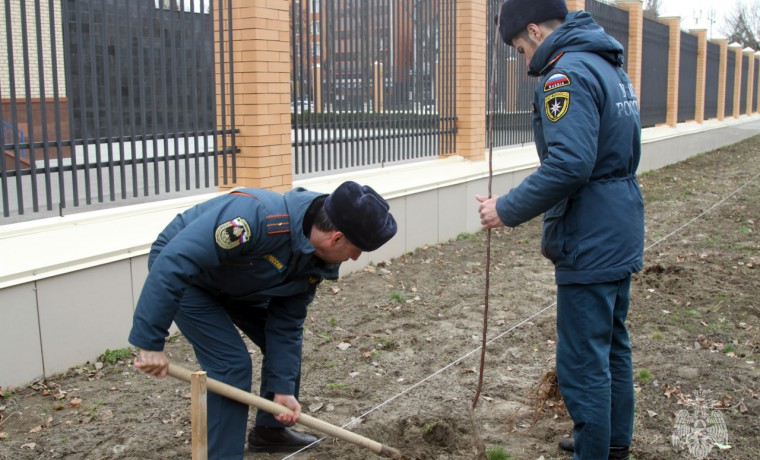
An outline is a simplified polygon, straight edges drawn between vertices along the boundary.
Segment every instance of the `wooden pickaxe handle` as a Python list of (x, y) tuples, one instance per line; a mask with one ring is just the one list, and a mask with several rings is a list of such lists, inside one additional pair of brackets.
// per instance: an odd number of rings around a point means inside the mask
[[(298, 423), (331, 436), (368, 449), (377, 454), (387, 458), (402, 459), (403, 457), (398, 450), (344, 429), (320, 420), (305, 414), (301, 414)], [(241, 403), (249, 405), (275, 415), (286, 413), (293, 413), (290, 409), (266, 399), (211, 378), (207, 378), (207, 388), (215, 393)], [(181, 380), (190, 383), (192, 372), (189, 370), (175, 364), (169, 364), (168, 375)]]

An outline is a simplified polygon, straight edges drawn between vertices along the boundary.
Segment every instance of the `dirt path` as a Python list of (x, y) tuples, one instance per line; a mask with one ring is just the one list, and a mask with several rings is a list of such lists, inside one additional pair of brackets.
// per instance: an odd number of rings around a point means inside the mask
[[(540, 224), (537, 220), (513, 230), (493, 231), (488, 350), (482, 396), (474, 413), (468, 411), (477, 385), (484, 298), (485, 233), (460, 235), (456, 241), (426, 247), (321, 287), (306, 324), (301, 403), (308, 414), (340, 426), (360, 417), (349, 429), (396, 448), (416, 459), (474, 459), (487, 450), (502, 449), (514, 459), (569, 459), (555, 447), (558, 437), (570, 434), (571, 422), (558, 400), (535, 398), (544, 375), (553, 368), (555, 347), (553, 267), (537, 253)], [(728, 448), (712, 447), (707, 459), (760, 459), (760, 389), (757, 345), (760, 341), (760, 227), (760, 136), (641, 176), (646, 203), (647, 233), (644, 271), (634, 277), (630, 318), (637, 396), (634, 453), (636, 460), (699, 459), (685, 447), (675, 448), (671, 439), (676, 425), (694, 434), (677, 414), (724, 420)], [(189, 386), (178, 381), (149, 378), (135, 371), (126, 360), (113, 364), (84, 365), (65, 374), (5, 394), (0, 403), (0, 459), (139, 459), (190, 458)], [(343, 459), (378, 458), (347, 443), (326, 439), (318, 449), (293, 457), (307, 459)], [(167, 347), (176, 362), (194, 369), (194, 358), (183, 337), (174, 337)], [(254, 458), (279, 459), (285, 456), (261, 455)], [(254, 350), (251, 356), (257, 364), (262, 356)]]

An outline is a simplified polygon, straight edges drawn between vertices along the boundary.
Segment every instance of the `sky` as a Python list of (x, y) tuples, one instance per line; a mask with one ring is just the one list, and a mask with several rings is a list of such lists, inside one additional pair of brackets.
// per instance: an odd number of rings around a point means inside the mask
[[(751, 4), (754, 0), (660, 0), (661, 4), (660, 13), (661, 16), (678, 16), (682, 18), (681, 24), (683, 29), (699, 28), (708, 30), (708, 38), (726, 37), (726, 18), (734, 11), (738, 1), (744, 2), (746, 4)], [(713, 19), (712, 23), (710, 20), (711, 16)]]

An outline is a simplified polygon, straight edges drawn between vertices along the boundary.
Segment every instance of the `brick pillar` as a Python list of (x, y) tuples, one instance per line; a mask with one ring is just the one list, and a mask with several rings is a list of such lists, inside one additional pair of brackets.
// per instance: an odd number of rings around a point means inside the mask
[(577, 11), (586, 10), (586, 0), (566, 0), (566, 3), (569, 11), (574, 12), (572, 11)]
[(737, 119), (740, 115), (741, 86), (742, 68), (742, 47), (737, 43), (733, 43), (728, 46), (729, 52), (733, 52), (735, 55), (735, 73), (734, 75), (733, 114), (730, 115)]
[(719, 65), (719, 76), (718, 99), (718, 111), (717, 116), (718, 120), (723, 120), (725, 116), (726, 99), (725, 97), (727, 81), (727, 66), (728, 44), (727, 39), (719, 38), (721, 39), (712, 39), (712, 42), (718, 44), (720, 52)]
[(756, 112), (760, 112), (760, 51), (756, 51), (754, 57), (755, 55), (755, 75), (758, 82), (758, 94), (755, 95), (756, 99), (756, 103), (755, 108), (756, 108)]
[(486, 50), (486, 2), (475, 0), (462, 0), (456, 2), (457, 23), (456, 28), (456, 86), (457, 132), (456, 145), (458, 154), (471, 160), (480, 160), (485, 158), (486, 140), (486, 59), (490, 59)]
[(704, 122), (706, 82), (707, 50), (707, 31), (704, 29), (696, 29), (689, 32), (698, 37), (698, 50), (696, 76), (696, 90), (695, 101), (696, 105), (695, 120), (698, 124)]
[(669, 58), (668, 81), (668, 90), (667, 105), (666, 124), (673, 127), (677, 126), (678, 114), (679, 72), (680, 66), (680, 17), (661, 17), (660, 21), (669, 26)]
[[(240, 131), (236, 136), (237, 146), (240, 151), (237, 155), (237, 181), (220, 187), (225, 189), (241, 186), (265, 188), (281, 192), (289, 190), (292, 186), (292, 161), (290, 131), (290, 37), (289, 0), (268, 0), (264, 2), (232, 2), (232, 35), (234, 55), (234, 95), (227, 90), (227, 102), (231, 98), (235, 102), (236, 128)], [(214, 21), (215, 37), (219, 36), (218, 21)], [(216, 66), (218, 70), (220, 57), (217, 49), (216, 56)], [(219, 113), (221, 100), (217, 98), (217, 108)], [(222, 25), (226, 28), (227, 21), (225, 17)], [(225, 49), (225, 63), (229, 59)], [(231, 178), (231, 164), (227, 176)]]
[(743, 50), (742, 54), (748, 58), (748, 85), (746, 98), (747, 112), (748, 115), (753, 113), (753, 103), (754, 88), (755, 68), (754, 55), (755, 51), (751, 48), (748, 47)]
[(642, 66), (643, 36), (643, 5), (641, 0), (635, 0), (616, 3), (616, 7), (628, 11), (629, 17), (628, 55), (625, 56), (627, 72), (631, 80), (637, 95), (640, 98)]

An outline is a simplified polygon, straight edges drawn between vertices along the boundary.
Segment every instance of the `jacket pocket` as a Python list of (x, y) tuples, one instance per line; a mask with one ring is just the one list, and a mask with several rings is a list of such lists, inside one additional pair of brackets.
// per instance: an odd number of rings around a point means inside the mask
[(555, 264), (566, 257), (565, 244), (566, 235), (565, 222), (565, 215), (567, 211), (568, 199), (564, 199), (545, 213), (543, 219), (543, 228), (541, 250), (544, 256)]

